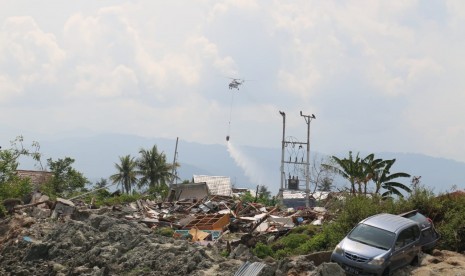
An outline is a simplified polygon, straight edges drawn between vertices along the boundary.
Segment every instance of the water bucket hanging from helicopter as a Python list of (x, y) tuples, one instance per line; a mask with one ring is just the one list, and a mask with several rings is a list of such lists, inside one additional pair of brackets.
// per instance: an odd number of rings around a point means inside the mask
[[(228, 86), (229, 88), (229, 90), (235, 90), (233, 89), (239, 90), (239, 87), (246, 81), (243, 79), (231, 78), (230, 77), (231, 81)], [(230, 138), (230, 134), (231, 124), (232, 114), (234, 98), (234, 91), (232, 91), (231, 95), (230, 112), (228, 125), (228, 129), (226, 139), (227, 142), (229, 142)]]

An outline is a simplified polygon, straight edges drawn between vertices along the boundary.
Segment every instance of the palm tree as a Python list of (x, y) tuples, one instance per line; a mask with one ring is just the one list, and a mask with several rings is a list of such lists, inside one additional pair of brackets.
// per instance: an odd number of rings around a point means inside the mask
[(393, 180), (400, 177), (410, 177), (410, 175), (402, 172), (398, 173), (390, 174), (390, 170), (396, 159), (386, 160), (384, 163), (386, 164), (380, 170), (376, 171), (375, 176), (374, 174), (373, 180), (376, 186), (375, 194), (379, 194), (381, 188), (388, 190), (382, 194), (382, 197), (389, 197), (394, 194), (401, 197), (403, 196), (399, 189), (403, 190), (407, 192), (411, 192), (410, 188), (403, 184), (398, 182), (392, 181)]
[(171, 180), (173, 176), (172, 171), (173, 165), (166, 162), (166, 156), (163, 152), (159, 153), (155, 144), (150, 150), (141, 149), (139, 152), (141, 156), (137, 161), (138, 173), (141, 177), (139, 183), (139, 187), (147, 186), (151, 189), (156, 188), (162, 185), (166, 185)]
[[(402, 196), (401, 189), (408, 192), (412, 191), (406, 186), (393, 180), (400, 177), (410, 177), (410, 175), (406, 173), (400, 173), (390, 174), (390, 170), (396, 159), (389, 160), (375, 159), (374, 154), (370, 154), (362, 159), (357, 155), (354, 159), (351, 152), (349, 152), (349, 158), (342, 159), (332, 156), (331, 158), (336, 164), (335, 166), (331, 165), (323, 165), (327, 168), (332, 170), (349, 180), (351, 184), (351, 193), (354, 194), (367, 194), (367, 187), (369, 182), (373, 181), (375, 185), (375, 194), (379, 194), (381, 188), (387, 190), (382, 195), (382, 197), (389, 197), (395, 194), (395, 195)], [(358, 191), (354, 188), (358, 184)]]
[(364, 188), (363, 192), (366, 196), (367, 192), (367, 186), (369, 182), (373, 179), (378, 170), (379, 170), (385, 166), (386, 163), (387, 162), (381, 159), (375, 159), (373, 154), (374, 153), (370, 154), (366, 157), (361, 160), (361, 168), (360, 175), (358, 181), (358, 182), (362, 183)]
[(362, 178), (363, 169), (361, 160), (358, 153), (354, 160), (351, 150), (349, 153), (349, 158), (341, 159), (335, 156), (332, 156), (331, 159), (337, 165), (323, 164), (324, 168), (331, 170), (335, 172), (345, 178), (350, 182), (351, 186), (350, 190), (352, 194), (356, 194), (356, 189), (355, 185), (357, 184), (359, 185), (358, 189), (361, 194), (361, 186), (360, 181)]
[(103, 178), (100, 179), (100, 180), (95, 183), (95, 188), (103, 188), (108, 185), (108, 183), (107, 179)]
[(127, 155), (120, 158), (120, 164), (115, 163), (115, 168), (117, 169), (118, 173), (110, 176), (110, 180), (114, 183), (120, 183), (122, 188), (123, 192), (130, 193), (132, 190), (134, 185), (138, 182), (136, 168), (136, 162), (134, 161), (134, 157), (129, 156), (131, 155)]

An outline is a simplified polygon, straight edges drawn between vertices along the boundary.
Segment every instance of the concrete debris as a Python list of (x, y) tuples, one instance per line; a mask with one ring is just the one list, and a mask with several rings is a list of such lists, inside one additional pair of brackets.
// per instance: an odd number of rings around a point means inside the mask
[[(329, 219), (325, 208), (301, 208), (300, 210), (265, 206), (261, 204), (243, 202), (235, 197), (219, 194), (215, 195), (205, 194), (206, 183), (202, 185), (187, 185), (187, 190), (180, 186), (175, 187), (169, 200), (159, 202), (147, 199), (140, 199), (130, 203), (108, 207), (95, 208), (94, 204), (86, 204), (76, 198), (72, 200), (59, 198), (53, 201), (38, 192), (33, 194), (29, 202), (13, 199), (2, 203), (9, 207), (10, 215), (0, 221), (0, 275), (200, 275), (287, 275), (292, 267), (295, 271), (296, 265), (286, 266), (272, 258), (264, 264), (250, 252), (259, 238), (271, 241), (286, 234), (293, 228), (303, 224), (308, 224)], [(315, 270), (315, 259), (300, 259), (298, 267)]]

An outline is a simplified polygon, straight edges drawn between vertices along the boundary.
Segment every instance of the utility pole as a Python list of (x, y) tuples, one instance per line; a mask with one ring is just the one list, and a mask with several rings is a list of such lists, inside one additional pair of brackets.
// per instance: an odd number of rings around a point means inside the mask
[(310, 168), (310, 123), (312, 119), (316, 119), (315, 115), (314, 114), (310, 115), (303, 115), (301, 110), (300, 115), (304, 118), (307, 124), (307, 147), (306, 166), (305, 170), (306, 196), (306, 208), (310, 207), (309, 192), (309, 182), (310, 178), (309, 174)]
[(174, 183), (175, 180), (177, 185), (177, 176), (176, 163), (177, 157), (178, 151), (177, 153), (178, 141), (179, 137), (177, 137), (176, 142), (174, 155), (173, 162), (172, 166), (173, 165), (171, 174), (172, 174), (171, 184), (175, 184)]
[(286, 116), (285, 112), (281, 111), (279, 111), (280, 114), (283, 118), (283, 127), (282, 146), (281, 164), (280, 171), (281, 175), (280, 188), (278, 195), (278, 198), (280, 205), (283, 205), (283, 199), (284, 181), (285, 177), (284, 168), (284, 157), (285, 139), (285, 120)]

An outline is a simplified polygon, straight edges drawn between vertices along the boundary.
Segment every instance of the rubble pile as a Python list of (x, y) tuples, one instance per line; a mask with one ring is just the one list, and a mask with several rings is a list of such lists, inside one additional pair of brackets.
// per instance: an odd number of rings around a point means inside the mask
[[(163, 202), (140, 200), (125, 205), (97, 208), (93, 208), (74, 200), (58, 199), (50, 205), (50, 199), (35, 195), (31, 203), (13, 206), (11, 215), (0, 221), (0, 275), (330, 275), (343, 275), (336, 272), (341, 271), (337, 265), (324, 263), (327, 257), (286, 259), (277, 261), (273, 259), (260, 260), (250, 253), (251, 242), (262, 235), (280, 236), (299, 224), (317, 222), (325, 218), (325, 209), (287, 210), (282, 211), (275, 207), (267, 207), (254, 203), (245, 203), (227, 196), (209, 195), (200, 200), (192, 199), (174, 200)], [(160, 234), (162, 229), (168, 229), (167, 234)]]
[[(79, 220), (53, 221), (38, 221), (28, 227), (23, 221), (29, 221), (27, 217), (17, 215), (10, 219), (10, 224), (15, 228), (8, 231), (12, 233), (2, 245), (0, 261), (0, 275), (118, 275), (126, 273), (130, 275), (203, 275), (200, 271), (211, 268), (214, 263), (226, 261), (216, 252), (209, 252), (200, 245), (194, 244), (184, 240), (177, 240), (155, 234), (151, 229), (142, 224), (120, 219), (104, 214), (79, 214)], [(231, 267), (234, 271), (240, 264)], [(21, 231), (16, 227), (22, 227)]]

